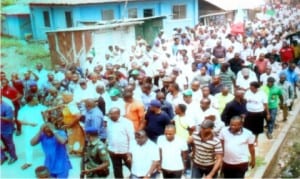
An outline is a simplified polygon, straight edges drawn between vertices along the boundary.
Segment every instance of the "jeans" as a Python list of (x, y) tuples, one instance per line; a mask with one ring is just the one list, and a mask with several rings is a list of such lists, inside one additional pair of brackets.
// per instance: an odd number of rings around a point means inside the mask
[(131, 161), (128, 161), (127, 158), (127, 154), (117, 154), (113, 152), (109, 152), (113, 167), (114, 174), (115, 178), (124, 178), (123, 176), (123, 172), (122, 168), (123, 166), (122, 162), (124, 162), (126, 166), (127, 166), (130, 171), (131, 167)]
[(183, 173), (183, 171), (181, 170), (175, 171), (171, 171), (162, 169), (163, 178), (181, 178), (181, 177)]
[[(142, 179), (146, 176), (137, 176), (133, 174), (131, 174), (129, 178), (132, 179)], [(158, 172), (154, 172), (150, 177), (152, 179), (156, 179), (158, 174), (160, 174)]]
[(234, 165), (228, 164), (224, 162), (223, 163), (222, 171), (224, 175), (223, 177), (226, 178), (244, 178), (245, 174), (248, 169), (248, 163), (243, 163)]
[[(15, 149), (15, 145), (13, 141), (13, 134), (3, 134), (2, 132), (1, 137), (1, 139), (3, 143), (6, 147), (9, 154), (11, 158), (15, 159), (17, 158)], [(4, 151), (1, 147), (1, 158), (2, 160), (6, 158), (6, 156)]]
[(270, 116), (270, 120), (267, 121), (268, 133), (271, 134), (272, 134), (274, 127), (276, 119), (277, 113), (277, 108), (273, 109), (269, 109)]
[[(204, 176), (208, 175), (211, 171), (213, 167), (214, 166), (210, 166), (206, 167), (197, 165), (198, 164), (193, 163), (192, 166), (192, 173), (191, 178), (202, 178)], [(215, 178), (216, 178), (218, 174), (218, 172), (216, 172), (216, 174), (212, 177)]]

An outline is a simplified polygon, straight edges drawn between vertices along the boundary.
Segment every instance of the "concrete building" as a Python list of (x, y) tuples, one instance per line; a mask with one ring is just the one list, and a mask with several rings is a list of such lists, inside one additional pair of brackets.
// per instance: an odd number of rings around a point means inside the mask
[(17, 38), (22, 39), (30, 38), (32, 34), (30, 16), (30, 10), (28, 5), (21, 4), (18, 4), (9, 6), (3, 8), (1, 13), (2, 17), (1, 22), (1, 34), (6, 35)]
[(156, 16), (167, 16), (163, 21), (163, 24), (166, 34), (171, 34), (174, 27), (178, 27), (195, 26), (198, 22), (198, 0), (119, 0), (63, 0), (65, 1), (57, 0), (34, 0), (29, 3), (30, 6), (33, 34), (34, 39), (41, 40), (47, 40), (46, 32), (56, 30), (80, 26), (81, 22), (86, 21), (86, 22), (123, 20), (125, 19), (144, 18)]

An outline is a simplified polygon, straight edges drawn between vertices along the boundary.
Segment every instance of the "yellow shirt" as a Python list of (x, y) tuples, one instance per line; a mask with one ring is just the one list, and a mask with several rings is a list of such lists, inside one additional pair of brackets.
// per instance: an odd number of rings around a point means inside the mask
[(235, 97), (231, 94), (230, 93), (227, 95), (225, 96), (221, 94), (223, 93), (218, 93), (217, 95), (216, 93), (216, 97), (215, 95), (218, 105), (219, 103), (219, 108), (218, 110), (220, 114), (222, 113), (227, 103), (233, 100), (234, 98)]
[(189, 134), (188, 127), (192, 127), (193, 125), (193, 123), (192, 123), (190, 118), (189, 120), (187, 116), (180, 116), (176, 115), (174, 118), (176, 130), (176, 135), (181, 138), (185, 140), (186, 141), (187, 141), (190, 135)]

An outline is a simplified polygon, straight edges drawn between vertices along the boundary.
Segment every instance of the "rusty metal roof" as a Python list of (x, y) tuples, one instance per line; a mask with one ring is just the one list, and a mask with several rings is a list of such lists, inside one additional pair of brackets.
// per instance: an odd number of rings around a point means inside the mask
[(117, 3), (135, 1), (139, 1), (137, 0), (31, 0), (30, 3), (30, 5), (73, 5), (88, 4), (92, 4), (109, 3)]
[(68, 28), (60, 29), (55, 30), (47, 31), (47, 33), (66, 32), (75, 31), (85, 31), (89, 30), (93, 31), (103, 29), (119, 28), (120, 27), (131, 26), (141, 24), (145, 22), (143, 21), (135, 21), (133, 22), (125, 22), (112, 24), (98, 25), (85, 26), (77, 27)]

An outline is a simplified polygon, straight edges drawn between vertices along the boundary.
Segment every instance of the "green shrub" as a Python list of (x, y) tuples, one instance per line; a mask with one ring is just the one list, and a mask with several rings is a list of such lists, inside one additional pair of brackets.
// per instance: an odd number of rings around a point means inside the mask
[(1, 48), (16, 47), (21, 47), (22, 45), (21, 41), (14, 38), (5, 37), (1, 37)]
[(28, 60), (34, 60), (46, 58), (50, 58), (50, 54), (49, 50), (45, 49), (45, 47), (43, 45), (35, 43), (32, 43), (17, 49), (16, 52), (20, 54), (21, 55), (26, 55)]

